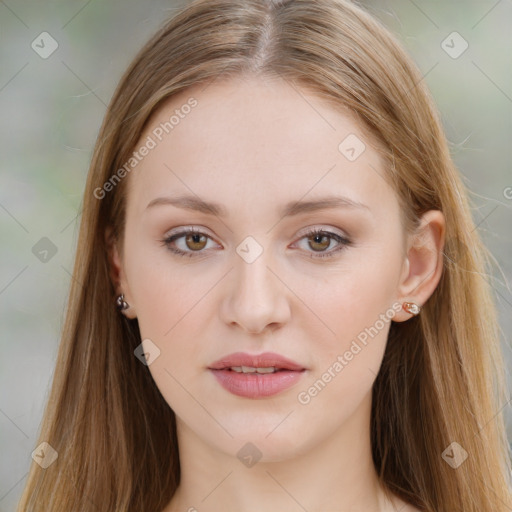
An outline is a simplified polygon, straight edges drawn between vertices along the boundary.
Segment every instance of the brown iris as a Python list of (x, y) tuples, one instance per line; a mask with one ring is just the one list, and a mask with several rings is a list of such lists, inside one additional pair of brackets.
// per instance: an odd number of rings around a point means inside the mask
[(186, 235), (185, 240), (188, 248), (194, 251), (196, 250), (198, 251), (202, 250), (205, 246), (207, 242), (207, 237), (204, 235), (195, 233)]
[[(312, 243), (319, 245), (319, 250), (323, 250), (329, 247), (330, 241), (330, 237), (326, 235), (320, 234), (316, 234), (307, 238), (309, 241), (313, 240), (314, 242)], [(317, 242), (318, 239), (323, 240), (321, 239), (326, 240), (326, 243)], [(315, 249), (313, 245), (312, 246), (310, 242), (310, 246), (314, 249)]]

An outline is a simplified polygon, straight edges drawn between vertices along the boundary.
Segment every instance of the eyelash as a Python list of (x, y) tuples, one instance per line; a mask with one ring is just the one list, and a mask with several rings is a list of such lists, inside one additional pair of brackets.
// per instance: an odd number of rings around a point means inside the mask
[[(352, 242), (347, 238), (335, 233), (320, 229), (312, 229), (303, 235), (300, 239), (318, 236), (326, 236), (333, 239), (340, 244), (337, 248), (328, 252), (311, 252), (311, 258), (330, 258), (346, 248), (348, 246), (352, 245)], [(189, 228), (167, 237), (160, 241), (162, 245), (168, 248), (172, 252), (180, 256), (194, 257), (203, 251), (183, 251), (169, 245), (173, 242), (178, 239), (188, 235), (203, 235), (211, 239), (208, 235), (194, 228)]]

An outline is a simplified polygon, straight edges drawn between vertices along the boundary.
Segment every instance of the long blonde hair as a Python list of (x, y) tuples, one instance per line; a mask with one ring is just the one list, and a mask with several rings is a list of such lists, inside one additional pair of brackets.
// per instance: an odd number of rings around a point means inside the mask
[[(163, 26), (142, 49), (123, 76), (109, 106), (95, 146), (86, 187), (72, 283), (51, 392), (43, 417), (38, 444), (47, 441), (58, 453), (58, 459), (44, 470), (33, 462), (18, 511), (159, 511), (169, 502), (179, 484), (180, 470), (174, 413), (159, 392), (149, 372), (133, 355), (141, 341), (137, 320), (128, 320), (116, 310), (107, 257), (106, 229), (110, 226), (119, 241), (123, 235), (127, 178), (122, 180), (99, 200), (96, 193), (130, 157), (150, 116), (166, 99), (192, 85), (244, 73), (278, 75), (355, 114), (362, 127), (378, 143), (408, 227), (416, 226), (419, 216), (429, 209), (441, 209), (446, 219), (446, 244), (441, 282), (418, 316), (407, 322), (392, 324), (382, 366), (373, 388), (371, 435), (374, 463), (383, 487), (422, 510), (440, 512), (497, 512), (511, 509), (510, 454), (500, 409), (506, 401), (499, 333), (487, 275), (489, 260), (472, 221), (466, 193), (452, 159), (436, 107), (416, 66), (389, 32), (361, 8), (345, 0), (194, 0)], [(455, 441), (468, 453), (467, 459), (456, 469), (442, 455)]]

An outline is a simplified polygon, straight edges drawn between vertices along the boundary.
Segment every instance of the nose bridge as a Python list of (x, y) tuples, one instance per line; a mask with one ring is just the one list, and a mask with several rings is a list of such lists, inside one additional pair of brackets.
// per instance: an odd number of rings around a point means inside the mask
[(271, 253), (270, 249), (265, 249), (253, 237), (247, 237), (236, 249), (235, 270), (233, 274), (234, 283), (230, 297), (228, 317), (230, 322), (235, 322), (250, 332), (258, 332), (264, 329), (268, 324), (284, 322), (287, 318), (289, 310), (284, 291), (283, 285), (268, 267), (273, 268)]
[[(268, 305), (272, 302), (276, 287), (275, 278), (268, 268), (272, 266), (270, 255), (270, 250), (262, 250), (260, 254), (255, 254), (255, 248), (250, 246), (250, 241), (248, 245), (241, 245), (237, 250), (238, 256), (238, 260), (235, 265), (236, 269), (235, 273), (237, 281), (237, 285), (235, 289), (238, 297), (238, 302), (247, 302), (252, 303), (252, 307), (260, 305), (263, 306)], [(239, 254), (249, 246), (248, 259)]]

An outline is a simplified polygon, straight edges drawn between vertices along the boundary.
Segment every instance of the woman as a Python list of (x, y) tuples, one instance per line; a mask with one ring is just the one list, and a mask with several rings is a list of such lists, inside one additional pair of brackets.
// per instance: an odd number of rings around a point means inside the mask
[(464, 188), (452, 161), (439, 116), (419, 72), (391, 34), (362, 9), (344, 0), (257, 1), (195, 0), (169, 21), (145, 46), (124, 75), (108, 109), (93, 156), (87, 183), (73, 280), (51, 396), (45, 412), (40, 440), (19, 510), (192, 511), (259, 510), (495, 512), (511, 509), (510, 459), (500, 410), (505, 401), (496, 319), (484, 273), (485, 253), (472, 222)]

